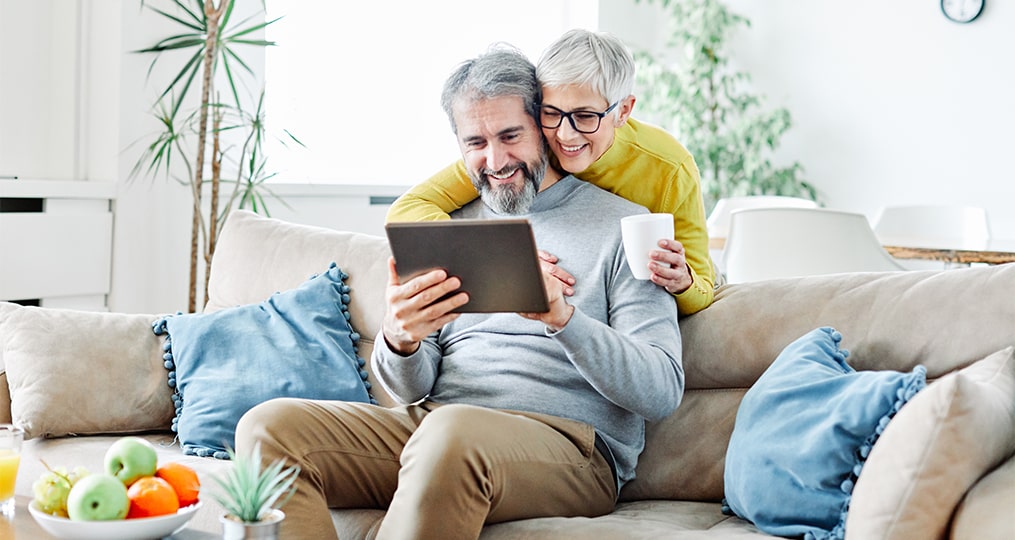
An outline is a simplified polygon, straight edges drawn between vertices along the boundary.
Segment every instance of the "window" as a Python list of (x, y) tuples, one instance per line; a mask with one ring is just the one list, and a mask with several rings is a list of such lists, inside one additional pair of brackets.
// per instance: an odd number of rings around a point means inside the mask
[(571, 27), (595, 28), (598, 15), (597, 0), (517, 0), (513, 2), (477, 2), (473, 0), (345, 2), (268, 1), (268, 18), (284, 17), (267, 29), (267, 38), (279, 44), (266, 50), (266, 106), (269, 133), (289, 130), (308, 147), (286, 150), (273, 140), (267, 148), (271, 169), (279, 172), (279, 182), (409, 185), (422, 181), (461, 156), (439, 102), (442, 83), (459, 62), (482, 52), (492, 43), (502, 41), (518, 47), (535, 63), (545, 47)]

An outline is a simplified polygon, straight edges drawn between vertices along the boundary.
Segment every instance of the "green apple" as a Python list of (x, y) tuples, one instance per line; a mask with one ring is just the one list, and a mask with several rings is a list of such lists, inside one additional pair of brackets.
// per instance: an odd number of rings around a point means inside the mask
[(130, 503), (126, 486), (115, 476), (100, 473), (86, 476), (74, 484), (70, 491), (67, 501), (67, 512), (70, 519), (76, 521), (103, 521), (124, 519), (129, 511)]
[(124, 437), (113, 443), (104, 455), (104, 468), (106, 473), (116, 477), (126, 486), (130, 486), (133, 482), (142, 477), (154, 475), (157, 468), (157, 453), (153, 446), (147, 441), (138, 437)]

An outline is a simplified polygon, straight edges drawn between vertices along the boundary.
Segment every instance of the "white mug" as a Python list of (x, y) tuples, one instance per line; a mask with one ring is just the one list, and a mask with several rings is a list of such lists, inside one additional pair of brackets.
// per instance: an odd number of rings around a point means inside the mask
[(674, 228), (673, 215), (666, 213), (653, 213), (628, 216), (621, 219), (621, 225), (623, 241), (627, 261), (632, 273), (636, 279), (646, 280), (650, 278), (651, 274), (649, 267), (649, 255), (650, 251), (659, 249), (658, 240), (665, 238), (674, 238)]

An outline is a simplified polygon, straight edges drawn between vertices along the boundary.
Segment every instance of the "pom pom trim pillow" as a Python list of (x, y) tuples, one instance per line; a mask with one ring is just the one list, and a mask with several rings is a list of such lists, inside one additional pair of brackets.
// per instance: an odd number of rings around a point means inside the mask
[(823, 327), (809, 332), (786, 347), (746, 394), (739, 408), (726, 457), (724, 472), (724, 511), (751, 521), (762, 531), (772, 535), (810, 539), (842, 539), (853, 486), (872, 447), (893, 416), (926, 385), (926, 369), (919, 365), (909, 373), (890, 371), (856, 371), (847, 364), (848, 351), (838, 348), (843, 336), (833, 328)]
[(244, 413), (261, 402), (280, 397), (367, 402), (376, 403), (370, 395), (364, 360), (357, 355), (358, 334), (353, 331), (348, 321), (349, 288), (344, 281), (348, 276), (333, 262), (326, 272), (314, 276), (295, 289), (275, 294), (261, 303), (235, 307), (208, 314), (188, 314), (160, 318), (152, 324), (156, 336), (165, 334), (164, 355), (169, 385), (174, 388), (175, 417), (172, 424), (185, 454), (228, 459), (227, 449), (234, 446), (236, 424)]

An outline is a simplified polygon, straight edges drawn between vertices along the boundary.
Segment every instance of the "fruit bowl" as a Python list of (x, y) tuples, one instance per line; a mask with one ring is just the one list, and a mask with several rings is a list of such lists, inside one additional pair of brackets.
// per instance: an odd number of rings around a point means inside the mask
[(127, 540), (158, 539), (172, 534), (182, 528), (196, 513), (201, 506), (201, 502), (179, 509), (177, 513), (163, 516), (125, 520), (103, 521), (73, 521), (69, 519), (48, 514), (38, 509), (35, 500), (29, 504), (29, 511), (38, 524), (51, 535), (57, 538), (69, 540)]

